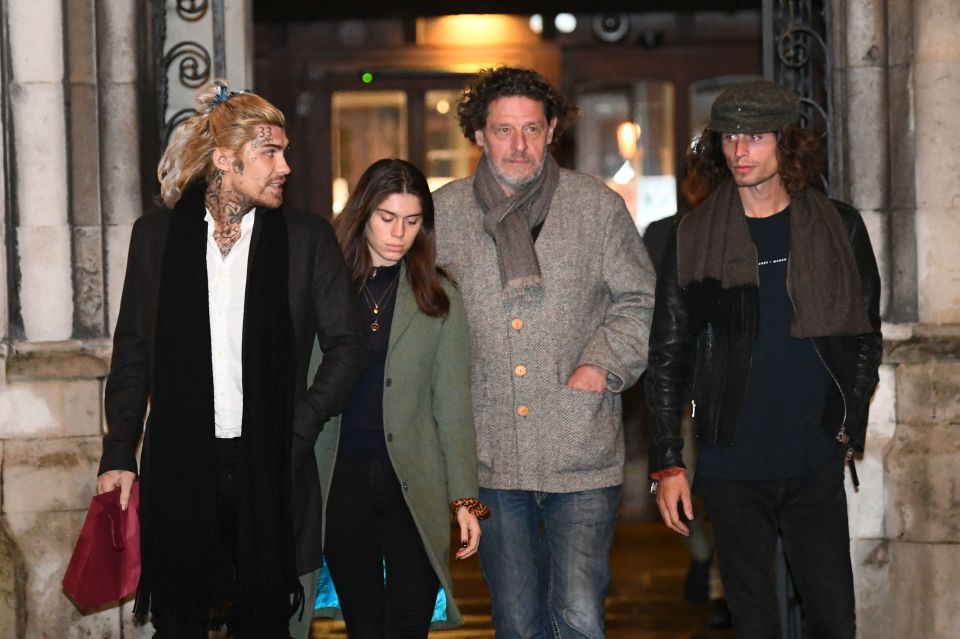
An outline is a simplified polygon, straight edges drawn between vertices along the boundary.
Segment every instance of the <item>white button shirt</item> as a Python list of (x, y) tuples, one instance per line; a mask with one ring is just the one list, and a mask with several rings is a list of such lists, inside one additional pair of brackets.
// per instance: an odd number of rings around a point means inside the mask
[(205, 216), (208, 232), (206, 257), (211, 338), (215, 423), (215, 434), (217, 438), (232, 438), (241, 436), (243, 407), (242, 366), (242, 348), (245, 293), (250, 245), (256, 210), (254, 208), (241, 219), (240, 238), (224, 258), (214, 238), (215, 225), (211, 214), (208, 209)]

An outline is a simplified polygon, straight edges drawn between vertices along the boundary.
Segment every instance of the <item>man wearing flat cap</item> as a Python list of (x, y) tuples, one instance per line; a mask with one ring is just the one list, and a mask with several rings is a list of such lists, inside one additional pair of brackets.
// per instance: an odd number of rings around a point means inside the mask
[(646, 382), (651, 431), (650, 468), (660, 510), (667, 527), (686, 536), (693, 515), (688, 481), (681, 457), (680, 421), (685, 398), (690, 398), (700, 446), (696, 482), (713, 525), (722, 580), (738, 637), (764, 639), (780, 636), (777, 601), (771, 571), (778, 536), (782, 536), (784, 550), (800, 595), (807, 637), (854, 639), (855, 614), (843, 465), (863, 449), (870, 398), (877, 382), (881, 348), (878, 271), (865, 225), (855, 208), (829, 199), (817, 189), (822, 162), (820, 135), (799, 126), (799, 101), (795, 93), (767, 81), (750, 81), (727, 88), (713, 103), (710, 122), (694, 146), (688, 171), (711, 194), (677, 223), (667, 247), (658, 280)]

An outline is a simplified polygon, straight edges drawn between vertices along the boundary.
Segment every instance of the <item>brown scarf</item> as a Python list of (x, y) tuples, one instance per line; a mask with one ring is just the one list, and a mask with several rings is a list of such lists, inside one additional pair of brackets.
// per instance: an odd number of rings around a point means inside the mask
[(490, 168), (488, 158), (484, 155), (479, 162), (473, 188), (474, 194), (484, 212), (484, 228), (496, 244), (502, 284), (508, 301), (539, 299), (542, 293), (542, 277), (535, 251), (531, 230), (544, 221), (559, 181), (559, 167), (551, 155), (546, 152), (541, 173), (537, 178), (509, 197), (503, 191)]
[[(855, 335), (873, 331), (862, 303), (861, 282), (850, 241), (836, 209), (827, 197), (814, 189), (807, 189), (791, 197), (790, 234), (790, 260), (788, 264), (787, 286), (794, 308), (791, 335), (798, 338), (821, 336)], [(678, 280), (681, 287), (707, 279), (718, 280), (724, 290), (740, 286), (759, 286), (757, 251), (752, 241), (737, 187), (731, 179), (722, 184), (698, 207), (683, 217), (678, 228)]]

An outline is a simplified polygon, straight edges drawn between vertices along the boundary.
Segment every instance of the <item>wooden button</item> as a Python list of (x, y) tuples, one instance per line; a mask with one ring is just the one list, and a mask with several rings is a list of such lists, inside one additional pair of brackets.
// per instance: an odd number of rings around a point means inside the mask
[(517, 365), (514, 371), (516, 376), (521, 377), (525, 376), (527, 372), (527, 370), (524, 365)]
[(529, 408), (525, 405), (520, 405), (517, 409), (517, 414), (522, 417), (526, 417), (529, 413)]
[(516, 318), (512, 320), (511, 325), (513, 329), (518, 331), (521, 330), (524, 324), (523, 320), (518, 318)]

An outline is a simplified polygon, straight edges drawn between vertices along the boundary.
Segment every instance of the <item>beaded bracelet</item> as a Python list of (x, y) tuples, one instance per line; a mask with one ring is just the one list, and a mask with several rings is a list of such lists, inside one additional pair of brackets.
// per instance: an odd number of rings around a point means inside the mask
[(460, 507), (465, 507), (468, 511), (479, 519), (484, 519), (490, 515), (490, 509), (476, 498), (460, 498), (452, 502), (450, 506), (451, 512), (455, 515)]

